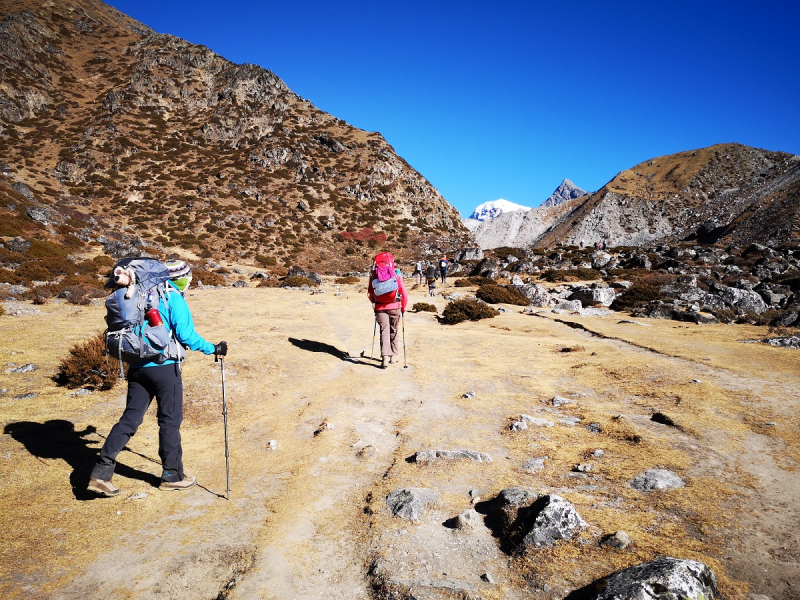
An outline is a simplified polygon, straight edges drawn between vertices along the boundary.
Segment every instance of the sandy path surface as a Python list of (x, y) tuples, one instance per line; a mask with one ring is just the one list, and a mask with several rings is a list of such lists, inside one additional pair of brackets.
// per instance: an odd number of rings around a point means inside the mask
[[(231, 456), (231, 500), (226, 500), (219, 364), (194, 353), (185, 366), (184, 458), (188, 473), (198, 476), (199, 488), (183, 493), (158, 492), (157, 431), (153, 408), (122, 456), (115, 481), (123, 493), (115, 499), (90, 499), (77, 488), (124, 404), (124, 388), (75, 398), (49, 381), (67, 347), (101, 328), (103, 307), (78, 308), (55, 303), (39, 307), (41, 313), (2, 318), (2, 364), (36, 363), (34, 373), (3, 373), (0, 500), (2, 542), (0, 596), (11, 598), (369, 598), (388, 589), (415, 588), (422, 598), (464, 593), (490, 598), (557, 597), (613, 570), (663, 554), (704, 560), (717, 571), (728, 598), (746, 598), (751, 591), (782, 599), (800, 591), (799, 543), (786, 525), (800, 518), (798, 407), (800, 355), (789, 350), (742, 344), (737, 340), (764, 335), (758, 328), (708, 327), (644, 320), (650, 327), (619, 323), (622, 316), (591, 318), (521, 315), (518, 307), (491, 320), (444, 327), (429, 313), (405, 315), (407, 370), (402, 362), (382, 371), (369, 359), (373, 314), (360, 286), (325, 287), (325, 294), (273, 289), (198, 290), (189, 296), (198, 330), (211, 341), (228, 340), (231, 351), (225, 364)], [(569, 498), (591, 525), (574, 552), (564, 549), (535, 568), (528, 558), (503, 554), (488, 528), (464, 533), (441, 525), (471, 506), (470, 489), (486, 500), (512, 484)], [(387, 514), (385, 494), (407, 486), (434, 488), (439, 498), (416, 526)], [(629, 478), (654, 465), (673, 469), (689, 482), (685, 489), (646, 498), (625, 485)], [(419, 449), (471, 449), (490, 454), (493, 462), (419, 465), (406, 460)], [(599, 535), (626, 529), (636, 541), (635, 550), (614, 554), (596, 549)], [(521, 413), (547, 417), (558, 424), (547, 431), (508, 432), (510, 420)], [(607, 452), (588, 477), (574, 477), (569, 471), (595, 447)], [(546, 470), (533, 475), (521, 469), (525, 459), (547, 455)], [(668, 412), (681, 428), (667, 427), (649, 420), (654, 411)], [(546, 402), (556, 394), (574, 402), (558, 409)], [(575, 427), (559, 423), (565, 415), (582, 419)], [(602, 434), (588, 433), (584, 424), (600, 423)], [(567, 326), (567, 320), (595, 333)], [(47, 334), (56, 322), (60, 335)]]

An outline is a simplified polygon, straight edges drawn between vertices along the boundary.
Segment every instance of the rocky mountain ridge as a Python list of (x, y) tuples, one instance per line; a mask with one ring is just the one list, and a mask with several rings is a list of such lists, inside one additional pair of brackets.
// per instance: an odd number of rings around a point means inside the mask
[(584, 196), (588, 193), (577, 186), (569, 179), (564, 179), (551, 196), (542, 203), (541, 206), (546, 207), (555, 206), (569, 200), (570, 200)]
[(238, 261), (295, 264), (325, 262), (345, 269), (366, 258), (379, 245), (402, 256), (429, 246), (448, 247), (469, 237), (458, 213), (427, 180), (404, 161), (379, 133), (362, 131), (322, 111), (292, 92), (277, 75), (256, 65), (235, 65), (206, 48), (155, 31), (97, 0), (70, 0), (64, 3), (21, 0), (3, 9), (0, 24), (0, 146), (6, 183), (26, 186), (30, 198), (15, 197), (7, 185), (0, 186), (7, 207), (28, 203), (45, 212), (86, 242), (101, 235), (158, 252)]
[(558, 206), (535, 209), (522, 215), (502, 216), (474, 232), (478, 245), (485, 249), (505, 246), (553, 247), (558, 244), (569, 245), (592, 244), (601, 240), (612, 246), (638, 246), (685, 241), (730, 243), (743, 246), (751, 243), (778, 244), (800, 238), (800, 157), (782, 152), (772, 152), (737, 144), (723, 144), (651, 159), (620, 173), (600, 190)]

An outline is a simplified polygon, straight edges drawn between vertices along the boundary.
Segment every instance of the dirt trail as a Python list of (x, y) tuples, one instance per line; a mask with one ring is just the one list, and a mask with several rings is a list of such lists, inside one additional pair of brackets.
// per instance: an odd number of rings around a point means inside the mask
[[(55, 303), (41, 307), (42, 314), (3, 318), (10, 337), (0, 343), (3, 363), (37, 362), (34, 374), (3, 374), (2, 420), (8, 434), (0, 437), (0, 521), (2, 541), (0, 593), (3, 597), (90, 598), (371, 598), (371, 585), (414, 586), (425, 597), (465, 592), (490, 598), (554, 597), (624, 564), (666, 553), (705, 558), (721, 573), (729, 598), (743, 598), (746, 589), (780, 599), (800, 587), (797, 543), (780, 525), (798, 518), (797, 358), (782, 349), (737, 346), (731, 328), (674, 330), (664, 323), (637, 329), (604, 319), (582, 321), (607, 335), (650, 347), (654, 339), (670, 347), (663, 355), (514, 311), (488, 321), (443, 327), (428, 313), (405, 315), (408, 368), (401, 363), (381, 371), (369, 357), (372, 333), (371, 309), (359, 286), (343, 286), (343, 297), (327, 284), (323, 295), (276, 289), (200, 290), (189, 295), (198, 331), (211, 340), (227, 339), (232, 350), (226, 364), (231, 456), (231, 500), (226, 502), (219, 368), (210, 358), (192, 354), (185, 368), (185, 421), (182, 429), (186, 468), (203, 486), (185, 493), (161, 493), (152, 486), (157, 474), (157, 426), (151, 413), (121, 459), (115, 482), (124, 490), (116, 499), (89, 499), (70, 489), (120, 414), (125, 387), (83, 398), (71, 397), (48, 381), (68, 343), (83, 339), (102, 322), (102, 307), (78, 309)], [(582, 546), (596, 547), (596, 537), (614, 525), (631, 530), (638, 548), (628, 555), (589, 554), (590, 566), (574, 567), (578, 559), (562, 555), (564, 574), (531, 571), (530, 565), (501, 553), (487, 529), (468, 534), (441, 527), (442, 523), (470, 507), (471, 488), (487, 499), (511, 484), (566, 495), (592, 525)], [(634, 496), (624, 481), (656, 462), (679, 471), (693, 484), (662, 502)], [(387, 515), (385, 493), (405, 486), (432, 487), (440, 498), (418, 526)], [(570, 415), (603, 424), (602, 436), (560, 424), (544, 433), (508, 434), (509, 418), (524, 412), (557, 420)], [(490, 453), (492, 463), (421, 466), (406, 461), (416, 450), (458, 448)], [(590, 478), (568, 478), (570, 467), (597, 446), (608, 452)], [(68, 450), (43, 452), (33, 437), (62, 435)], [(685, 428), (679, 431), (649, 421), (653, 410), (669, 411)], [(549, 455), (546, 471), (534, 476), (521, 470), (526, 458)], [(63, 324), (63, 336), (49, 343), (37, 343), (54, 321)], [(574, 404), (558, 410), (543, 402), (555, 395), (570, 395)], [(720, 365), (733, 356), (746, 365), (733, 372)], [(633, 430), (645, 439), (644, 447), (623, 440)], [(33, 390), (38, 397), (18, 398)], [(480, 577), (492, 573), (492, 585)]]

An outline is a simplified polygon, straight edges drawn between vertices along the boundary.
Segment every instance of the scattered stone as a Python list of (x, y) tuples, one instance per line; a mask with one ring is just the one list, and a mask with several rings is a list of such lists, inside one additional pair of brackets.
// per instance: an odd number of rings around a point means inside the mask
[(527, 532), (522, 539), (522, 545), (526, 547), (532, 546), (537, 548), (553, 546), (557, 540), (570, 540), (582, 528), (588, 525), (580, 516), (570, 502), (557, 495), (552, 494), (541, 496), (530, 508), (530, 514), (531, 524)]
[(689, 383), (693, 383), (698, 384), (702, 383), (702, 381), (698, 379), (694, 379)]
[(669, 490), (684, 487), (686, 483), (675, 473), (665, 469), (650, 469), (637, 476), (630, 482), (630, 486), (635, 489), (645, 492), (657, 490)]
[(510, 430), (516, 432), (522, 431), (528, 429), (528, 425), (527, 422), (520, 420), (521, 421), (516, 421), (510, 425)]
[(469, 494), (470, 498), (474, 500), (475, 498), (479, 497), (479, 490), (476, 488), (472, 488), (469, 490)]
[(800, 336), (788, 336), (790, 337), (766, 338), (763, 341), (768, 344), (775, 347), (780, 347), (798, 349), (800, 348)]
[(386, 496), (386, 503), (392, 515), (418, 523), (422, 512), (426, 506), (435, 502), (438, 497), (437, 493), (433, 490), (426, 488), (407, 488), (392, 492)]
[(589, 600), (614, 600), (640, 598), (680, 598), (684, 600), (714, 600), (717, 596), (717, 580), (713, 571), (703, 563), (697, 561), (664, 557), (626, 569), (596, 581), (572, 593), (577, 597)]
[(592, 471), (593, 467), (591, 464), (583, 463), (575, 465), (574, 465), (572, 469), (575, 472), (582, 473), (586, 473)]
[(592, 422), (594, 423), (591, 423), (586, 426), (586, 430), (590, 432), (591, 433), (599, 434), (602, 430), (600, 424), (596, 422)]
[(632, 541), (629, 535), (624, 531), (620, 530), (612, 534), (609, 534), (601, 538), (600, 545), (619, 549), (624, 549), (631, 545)]
[(573, 402), (569, 399), (561, 396), (554, 396), (551, 401), (551, 402), (554, 407), (558, 407)]
[(476, 397), (476, 393), (473, 391), (469, 391), (463, 394), (462, 393), (462, 398), (469, 399), (473, 399)]
[(435, 462), (441, 460), (468, 460), (481, 463), (484, 462), (492, 462), (490, 455), (472, 450), (458, 449), (460, 450), (433, 450), (419, 451), (415, 453), (414, 458), (415, 462), (420, 463), (424, 463)]
[(315, 437), (319, 435), (323, 432), (327, 430), (333, 429), (335, 426), (331, 423), (327, 422), (327, 419), (320, 424), (320, 426), (313, 432)]
[(527, 472), (532, 474), (541, 471), (544, 467), (544, 461), (548, 459), (548, 456), (541, 457), (537, 457), (529, 459), (523, 464), (523, 470)]
[(14, 400), (25, 400), (34, 398), (38, 396), (38, 393), (29, 393), (25, 394), (16, 396), (13, 397)]
[(547, 419), (530, 416), (531, 415), (521, 414), (519, 420), (525, 422), (527, 425), (535, 427), (552, 427), (555, 425), (554, 422)]
[(592, 456), (595, 458), (602, 458), (605, 454), (604, 450), (600, 449), (597, 449), (592, 452)]
[(70, 397), (76, 397), (87, 396), (93, 394), (93, 390), (88, 388), (80, 388), (75, 391), (69, 394)]
[(270, 440), (268, 444), (268, 449), (272, 451), (276, 451), (277, 449), (278, 444), (276, 440)]
[(567, 417), (560, 419), (559, 418), (559, 422), (565, 425), (569, 426), (573, 426), (579, 424), (581, 420), (579, 417), (572, 416), (568, 417)]
[(650, 324), (641, 323), (636, 321), (625, 319), (618, 321), (618, 324), (631, 324), (649, 327), (653, 326)]
[(496, 582), (494, 578), (491, 574), (487, 573), (484, 573), (481, 577), (482, 580), (490, 584), (495, 584)]
[(455, 522), (455, 527), (460, 530), (473, 528), (483, 523), (480, 515), (475, 509), (470, 509), (465, 511), (457, 516)]
[(32, 363), (27, 364), (17, 368), (10, 371), (12, 373), (27, 373), (36, 370), (36, 366)]
[(134, 501), (137, 500), (142, 500), (147, 498), (149, 494), (142, 492), (140, 493), (136, 493), (128, 497), (128, 500)]
[(359, 458), (367, 458), (376, 454), (377, 452), (377, 448), (371, 444), (365, 446), (356, 452), (356, 456)]

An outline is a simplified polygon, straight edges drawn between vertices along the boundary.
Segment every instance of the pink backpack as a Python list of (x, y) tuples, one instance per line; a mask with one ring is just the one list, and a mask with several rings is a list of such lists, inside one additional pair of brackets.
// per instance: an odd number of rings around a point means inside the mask
[(384, 252), (377, 255), (375, 258), (371, 275), (371, 280), (375, 302), (379, 304), (388, 304), (396, 301), (399, 289), (393, 256), (389, 253)]

